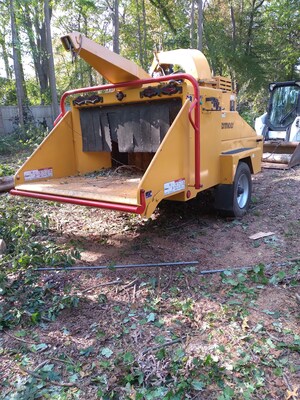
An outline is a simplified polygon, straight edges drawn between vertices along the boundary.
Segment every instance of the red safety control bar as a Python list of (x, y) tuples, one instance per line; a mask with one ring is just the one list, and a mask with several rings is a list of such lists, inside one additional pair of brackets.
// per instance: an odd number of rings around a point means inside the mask
[[(201, 186), (200, 181), (200, 93), (197, 80), (191, 75), (183, 73), (133, 81), (82, 88), (66, 91), (61, 98), (60, 104), (61, 112), (54, 122), (54, 126), (66, 113), (65, 102), (67, 97), (71, 95), (90, 92), (128, 87), (134, 87), (157, 82), (162, 82), (174, 80), (187, 80), (191, 82), (194, 90), (194, 99), (189, 110), (189, 120), (192, 125), (195, 132), (195, 188), (199, 190)], [(143, 214), (146, 208), (145, 190), (140, 190), (140, 205), (132, 205), (91, 200), (63, 196), (38, 193), (15, 189), (10, 190), (11, 195), (16, 195), (53, 201), (68, 203), (85, 206), (95, 207), (139, 214)], [(195, 110), (193, 122), (192, 115), (193, 109)]]
[(94, 207), (107, 209), (124, 212), (139, 214), (143, 214), (146, 208), (145, 190), (140, 190), (140, 205), (133, 205), (100, 201), (91, 200), (55, 195), (46, 194), (42, 193), (29, 192), (22, 190), (12, 189), (9, 194), (15, 195), (52, 201), (75, 204), (76, 205)]

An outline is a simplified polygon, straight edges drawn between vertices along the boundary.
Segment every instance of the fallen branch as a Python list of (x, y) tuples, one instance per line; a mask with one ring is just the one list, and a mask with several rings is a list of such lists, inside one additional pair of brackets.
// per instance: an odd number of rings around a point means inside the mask
[(35, 367), (34, 372), (35, 372), (37, 371), (45, 365), (49, 363), (50, 360), (48, 359), (46, 360), (45, 360), (39, 364)]
[(37, 344), (36, 342), (28, 341), (24, 339), (20, 338), (8, 333), (7, 331), (4, 331), (5, 334), (11, 338), (18, 341), (28, 344), (32, 345), (36, 345)]
[(85, 289), (81, 291), (82, 294), (87, 292), (93, 289), (100, 287), (113, 285), (122, 283), (123, 282), (119, 279), (117, 279), (117, 280), (109, 282), (103, 283), (101, 283)]
[(119, 293), (128, 288), (137, 282), (138, 279), (136, 278), (127, 284), (118, 289), (118, 293)]
[(39, 380), (44, 382), (46, 385), (50, 385), (62, 387), (77, 387), (79, 386), (75, 383), (69, 382), (58, 382), (50, 380), (46, 378), (41, 377), (39, 374), (33, 371), (28, 370), (20, 366), (19, 365), (19, 369), (23, 372), (34, 377)]
[(281, 343), (284, 341), (274, 336), (270, 333), (267, 331), (266, 330), (267, 335), (273, 340)]
[(0, 192), (6, 192), (10, 190), (14, 187), (14, 177), (12, 176), (6, 176), (4, 177), (0, 177)]
[(54, 361), (59, 362), (65, 364), (74, 364), (74, 361), (73, 360), (69, 361), (71, 360), (63, 360), (55, 357), (51, 357), (48, 359)]
[(293, 390), (289, 382), (287, 375), (284, 372), (283, 375), (283, 379), (288, 389), (287, 392), (287, 398), (285, 399), (289, 400), (291, 397), (293, 400), (297, 400), (298, 398), (298, 388), (296, 388)]
[(171, 341), (166, 342), (162, 344), (155, 346), (149, 348), (144, 350), (142, 353), (142, 355), (144, 355), (151, 351), (155, 351), (162, 348), (178, 343), (183, 341), (186, 337), (186, 335), (183, 336), (183, 337), (175, 339)]
[(132, 300), (134, 304), (136, 300), (136, 284), (134, 284), (133, 291), (133, 300)]
[(249, 270), (253, 269), (256, 265), (252, 265), (254, 266), (247, 266), (233, 267), (229, 267), (221, 269), (217, 269), (209, 270), (200, 271), (200, 275), (212, 274), (221, 273), (227, 271), (235, 271), (244, 270)]
[(288, 261), (292, 262), (295, 262), (300, 261), (300, 257), (293, 257), (295, 258), (292, 258)]

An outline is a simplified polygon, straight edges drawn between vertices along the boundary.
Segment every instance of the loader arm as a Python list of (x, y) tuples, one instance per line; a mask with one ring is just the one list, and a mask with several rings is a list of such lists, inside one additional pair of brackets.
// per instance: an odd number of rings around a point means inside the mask
[(78, 32), (72, 32), (61, 38), (61, 40), (65, 50), (70, 51), (74, 54), (79, 56), (83, 59), (98, 72), (108, 81), (112, 83), (127, 82), (139, 79), (145, 79), (150, 78), (150, 75), (135, 63), (125, 58), (94, 42)]

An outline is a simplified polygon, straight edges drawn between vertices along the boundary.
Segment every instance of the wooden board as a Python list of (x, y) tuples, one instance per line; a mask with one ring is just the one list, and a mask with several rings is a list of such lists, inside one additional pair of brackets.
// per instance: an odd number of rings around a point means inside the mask
[(16, 186), (16, 189), (38, 193), (43, 193), (62, 196), (77, 198), (100, 201), (106, 201), (115, 203), (132, 204), (137, 204), (137, 191), (141, 176), (135, 174), (131, 176), (120, 176), (112, 172), (112, 176), (102, 176), (88, 177), (84, 176), (70, 177), (63, 178), (24, 184)]
[(288, 165), (286, 164), (274, 163), (268, 162), (270, 163), (266, 162), (262, 162), (262, 168), (269, 169), (274, 169), (285, 170), (289, 169)]

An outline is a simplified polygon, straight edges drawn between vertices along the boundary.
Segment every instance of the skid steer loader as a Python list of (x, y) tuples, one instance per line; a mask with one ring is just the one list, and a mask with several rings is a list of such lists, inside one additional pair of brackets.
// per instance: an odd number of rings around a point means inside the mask
[[(149, 73), (130, 61), (94, 42), (77, 32), (73, 32), (61, 38), (65, 49), (81, 57), (105, 78), (109, 83), (98, 86), (75, 89), (65, 92), (61, 99), (61, 114), (57, 117), (53, 130), (15, 175), (15, 187), (10, 194), (139, 214), (149, 218), (161, 200), (186, 201), (195, 197), (201, 191), (211, 188), (215, 190), (215, 207), (227, 214), (239, 217), (247, 212), (251, 198), (251, 174), (261, 171), (262, 139), (239, 115), (235, 108), (235, 98), (230, 79), (218, 76), (212, 77), (207, 60), (199, 50), (181, 49), (156, 54)], [(70, 106), (70, 111), (66, 107), (66, 100)]]
[(275, 168), (284, 169), (293, 167), (300, 164), (300, 81), (289, 81), (285, 82), (278, 82), (269, 84), (270, 97), (267, 112), (255, 120), (255, 129), (258, 134), (264, 136), (263, 157), (264, 166), (268, 168)]

